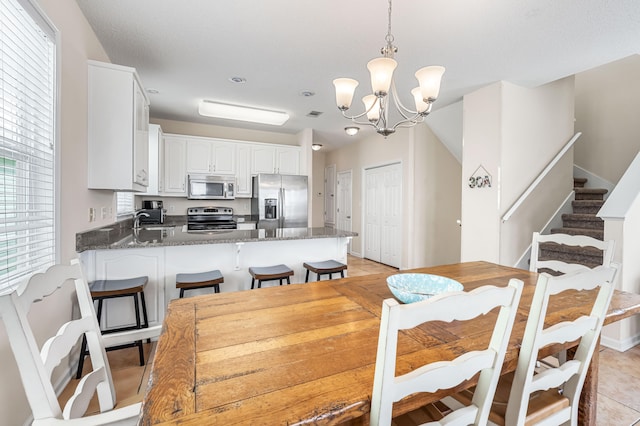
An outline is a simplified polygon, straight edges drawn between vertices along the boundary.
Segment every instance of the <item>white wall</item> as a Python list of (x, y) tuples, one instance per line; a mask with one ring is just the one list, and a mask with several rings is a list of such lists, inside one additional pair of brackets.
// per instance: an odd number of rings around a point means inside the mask
[[(352, 216), (352, 230), (360, 234), (352, 241), (352, 250), (357, 256), (364, 253), (362, 236), (363, 228), (363, 205), (362, 182), (365, 168), (401, 162), (403, 174), (403, 210), (401, 269), (411, 268), (441, 263), (450, 263), (459, 261), (459, 230), (455, 222), (459, 216), (460, 182), (460, 165), (424, 123), (409, 129), (400, 129), (394, 134), (386, 138), (374, 133), (360, 141), (326, 153), (325, 165), (336, 164), (336, 172), (352, 170), (352, 191), (353, 195)], [(444, 225), (450, 218), (453, 225)]]
[(640, 109), (640, 55), (634, 55), (627, 58), (575, 75), (576, 130), (584, 133), (575, 149), (575, 163), (584, 169), (610, 182), (617, 183), (633, 159), (640, 150), (640, 121), (637, 116)]
[[(75, 233), (112, 222), (112, 218), (100, 219), (96, 222), (88, 223), (88, 207), (99, 209), (103, 206), (115, 208), (113, 192), (87, 190), (87, 59), (109, 61), (108, 57), (86, 21), (74, 0), (39, 0), (38, 3), (60, 32), (60, 42), (57, 46), (60, 70), (60, 108), (59, 112), (60, 138), (57, 142), (57, 153), (59, 164), (59, 206), (60, 261), (68, 261), (75, 256)], [(0, 329), (0, 361), (2, 365), (2, 380), (0, 384), (0, 417), (2, 424), (21, 425), (31, 414), (20, 383), (14, 359), (7, 342), (4, 325)], [(72, 312), (69, 296), (61, 295), (43, 306), (37, 305), (36, 312), (31, 315), (38, 335), (45, 335), (56, 329), (64, 322), (69, 320)]]
[[(461, 257), (463, 261), (484, 260), (513, 266), (530, 243), (533, 230), (539, 230), (570, 192), (572, 187), (572, 168), (571, 153), (566, 157), (548, 177), (549, 181), (507, 223), (502, 224), (502, 216), (533, 181), (555, 155), (573, 135), (573, 78), (567, 78), (536, 88), (524, 88), (505, 82), (498, 82), (465, 96), (464, 100), (462, 186), (462, 238)], [(491, 176), (492, 187), (473, 188), (469, 187), (469, 178), (478, 174)]]

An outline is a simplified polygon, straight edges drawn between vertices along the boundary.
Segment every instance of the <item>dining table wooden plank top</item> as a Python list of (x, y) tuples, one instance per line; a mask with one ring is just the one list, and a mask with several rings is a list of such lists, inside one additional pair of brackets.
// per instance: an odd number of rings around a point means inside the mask
[[(229, 293), (221, 293), (175, 300), (170, 303), (158, 343), (140, 419), (140, 425), (220, 425), (367, 424), (375, 365), (382, 301), (392, 297), (386, 283), (387, 273), (300, 284), (295, 284)], [(495, 312), (491, 312), (472, 324), (452, 323), (429, 324), (401, 333), (398, 345), (397, 375), (409, 371), (412, 365), (439, 360), (451, 360), (464, 353), (487, 344), (495, 321)], [(525, 285), (503, 367), (503, 374), (515, 370), (519, 348), (537, 278), (536, 273), (485, 262), (469, 262), (404, 271), (448, 276), (462, 283), (466, 292), (483, 285), (506, 286), (512, 277), (524, 281)], [(563, 293), (551, 300), (549, 311), (549, 322), (571, 319), (590, 312), (592, 299)], [(640, 312), (640, 295), (615, 291), (605, 324), (615, 322)], [(394, 415), (401, 414), (475, 384), (475, 377), (456, 388), (409, 397), (394, 405)], [(595, 406), (596, 363), (592, 378), (585, 386), (586, 402)], [(581, 414), (581, 422), (590, 425), (596, 410), (586, 407)], [(548, 348), (549, 355), (561, 348)]]

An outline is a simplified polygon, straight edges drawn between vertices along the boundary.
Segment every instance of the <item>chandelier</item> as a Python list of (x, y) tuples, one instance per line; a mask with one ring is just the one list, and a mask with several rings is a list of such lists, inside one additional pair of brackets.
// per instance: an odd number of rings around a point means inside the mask
[[(419, 86), (411, 90), (415, 105), (415, 111), (404, 106), (397, 95), (393, 75), (397, 63), (393, 58), (398, 48), (393, 45), (394, 37), (391, 33), (391, 20), (392, 4), (389, 0), (388, 15), (388, 31), (385, 38), (386, 44), (381, 50), (383, 57), (377, 58), (368, 62), (367, 67), (371, 76), (371, 84), (373, 93), (363, 97), (365, 112), (352, 116), (347, 115), (346, 111), (350, 108), (358, 81), (350, 78), (338, 78), (333, 81), (336, 92), (336, 103), (343, 116), (357, 124), (374, 126), (377, 132), (385, 137), (395, 132), (397, 127), (411, 127), (423, 121), (431, 111), (432, 104), (436, 101), (440, 90), (440, 83), (446, 68), (439, 66), (430, 66), (422, 68), (415, 73)], [(390, 97), (401, 118), (395, 124), (391, 125), (389, 116), (391, 104)], [(366, 115), (369, 122), (356, 120)]]

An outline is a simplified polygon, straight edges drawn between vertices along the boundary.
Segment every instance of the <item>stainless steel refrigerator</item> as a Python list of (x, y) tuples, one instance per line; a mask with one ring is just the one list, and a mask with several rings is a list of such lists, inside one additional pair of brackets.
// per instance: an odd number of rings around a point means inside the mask
[(304, 227), (308, 226), (307, 208), (308, 200), (308, 177), (295, 175), (263, 174), (259, 174), (253, 178), (252, 187), (251, 214), (258, 222), (258, 228), (266, 229)]

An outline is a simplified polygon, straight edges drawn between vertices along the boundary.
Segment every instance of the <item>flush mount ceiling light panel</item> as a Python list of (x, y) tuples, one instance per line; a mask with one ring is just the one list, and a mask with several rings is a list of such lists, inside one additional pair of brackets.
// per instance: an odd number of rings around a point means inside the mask
[(283, 125), (289, 118), (289, 114), (282, 112), (262, 109), (222, 103), (205, 100), (200, 102), (198, 111), (200, 115), (210, 117), (232, 120), (251, 122), (278, 126)]

